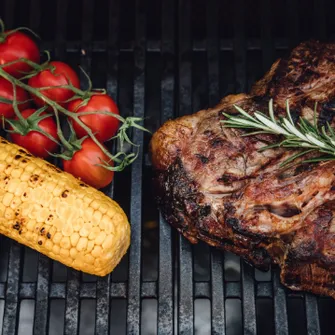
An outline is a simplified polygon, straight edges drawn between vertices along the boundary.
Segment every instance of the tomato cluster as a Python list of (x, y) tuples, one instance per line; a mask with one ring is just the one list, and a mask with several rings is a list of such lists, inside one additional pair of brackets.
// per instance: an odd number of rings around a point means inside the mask
[[(0, 77), (0, 116), (8, 123), (12, 141), (28, 150), (33, 154), (42, 158), (47, 158), (58, 151), (60, 139), (51, 101), (72, 113), (79, 113), (76, 118), (69, 119), (80, 146), (68, 156), (61, 156), (64, 170), (97, 188), (105, 187), (112, 181), (114, 172), (101, 166), (105, 161), (112, 167), (113, 163), (101, 147), (107, 150), (105, 146), (99, 145), (88, 134), (88, 130), (102, 144), (112, 138), (116, 133), (119, 127), (119, 110), (112, 98), (105, 93), (84, 92), (80, 91), (80, 81), (75, 70), (62, 61), (51, 61), (41, 64), (40, 53), (38, 46), (30, 36), (18, 30), (0, 32), (0, 67), (12, 78), (18, 79), (27, 85), (28, 90), (16, 85), (7, 78)], [(26, 131), (19, 131), (14, 122), (24, 122)], [(39, 109), (44, 107), (44, 111)]]

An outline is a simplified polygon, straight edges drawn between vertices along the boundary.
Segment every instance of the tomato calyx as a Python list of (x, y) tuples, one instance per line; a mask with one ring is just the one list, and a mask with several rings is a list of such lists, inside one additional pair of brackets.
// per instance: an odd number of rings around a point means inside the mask
[(81, 150), (82, 148), (82, 143), (89, 137), (88, 135), (83, 137), (83, 138), (78, 139), (76, 135), (70, 122), (68, 122), (70, 129), (70, 135), (68, 140), (66, 140), (62, 133), (59, 132), (59, 120), (57, 116), (58, 134), (61, 142), (64, 149), (63, 149), (62, 153), (58, 154), (50, 154), (54, 157), (60, 158), (64, 160), (71, 160), (74, 155), (76, 152)]
[(56, 139), (46, 132), (39, 127), (39, 122), (47, 118), (52, 116), (52, 114), (45, 113), (46, 107), (42, 107), (44, 108), (37, 109), (33, 114), (26, 118), (20, 117), (17, 119), (11, 120), (13, 119), (5, 119), (6, 123), (8, 123), (11, 129), (5, 129), (9, 133), (13, 133), (18, 134), (22, 136), (26, 136), (29, 132), (33, 131), (38, 132), (42, 134), (54, 142), (59, 145), (59, 143)]

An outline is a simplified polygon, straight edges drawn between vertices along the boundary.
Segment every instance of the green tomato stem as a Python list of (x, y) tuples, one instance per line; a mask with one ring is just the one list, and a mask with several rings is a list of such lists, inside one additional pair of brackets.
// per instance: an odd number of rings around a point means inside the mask
[[(89, 127), (84, 123), (81, 120), (77, 113), (70, 112), (56, 102), (44, 95), (37, 89), (30, 86), (10, 75), (6, 72), (0, 67), (0, 76), (10, 81), (13, 85), (17, 85), (33, 95), (39, 98), (47, 104), (51, 106), (55, 112), (56, 118), (57, 120), (58, 116), (58, 111), (77, 122), (86, 132), (89, 136), (94, 142), (102, 151), (106, 156), (112, 160), (116, 159), (120, 154), (125, 156), (123, 160), (118, 167), (107, 166), (103, 165), (106, 169), (116, 171), (120, 171), (127, 165), (131, 164), (133, 161), (133, 153), (128, 155), (122, 152), (114, 156), (110, 154), (95, 136)], [(67, 149), (70, 149), (69, 144), (65, 139), (61, 130), (60, 126), (59, 119), (57, 125), (58, 131), (58, 135), (61, 141)], [(17, 108), (16, 112), (19, 118), (23, 118), (24, 119)], [(120, 117), (120, 122), (125, 122), (126, 120)], [(137, 154), (134, 155), (137, 157)], [(113, 113), (110, 114), (114, 115)], [(73, 89), (73, 87), (70, 88)]]

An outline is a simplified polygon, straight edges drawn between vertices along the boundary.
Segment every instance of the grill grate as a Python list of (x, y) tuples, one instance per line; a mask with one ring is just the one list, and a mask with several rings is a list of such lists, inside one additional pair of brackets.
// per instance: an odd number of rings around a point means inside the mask
[[(332, 317), (335, 307), (334, 300), (288, 290), (281, 286), (277, 269), (264, 274), (240, 261), (238, 257), (212, 249), (202, 243), (192, 246), (167, 225), (155, 208), (149, 183), (151, 170), (147, 149), (150, 136), (135, 130), (132, 139), (142, 144), (140, 155), (132, 167), (117, 175), (113, 185), (104, 191), (121, 204), (132, 221), (132, 244), (127, 255), (111, 275), (101, 278), (77, 273), (4, 237), (0, 237), (0, 322), (3, 334), (60, 334), (91, 334), (126, 333), (131, 334), (267, 334), (332, 334)], [(224, 95), (248, 90), (254, 81), (264, 73), (275, 60), (300, 41), (311, 37), (335, 39), (334, 2), (330, 0), (283, 1), (275, 2), (260, 0), (250, 2), (245, 0), (227, 1), (176, 0), (82, 1), (3, 0), (0, 4), (0, 15), (9, 27), (28, 26), (41, 35), (44, 49), (50, 49), (54, 57), (68, 62), (74, 66), (79, 64), (92, 76), (94, 86), (104, 87), (119, 104), (123, 115), (145, 116), (145, 126), (153, 131), (170, 118), (191, 113), (214, 104)], [(25, 300), (33, 302), (34, 310), (29, 312), (33, 322), (26, 322), (23, 316)], [(82, 74), (82, 85), (87, 85)]]

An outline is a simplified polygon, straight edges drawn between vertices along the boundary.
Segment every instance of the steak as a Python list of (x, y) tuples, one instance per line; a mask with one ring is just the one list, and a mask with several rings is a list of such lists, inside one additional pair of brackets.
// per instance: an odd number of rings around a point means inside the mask
[[(262, 151), (258, 149), (281, 140), (277, 136), (265, 134), (243, 136), (244, 130), (223, 127), (221, 121), (225, 119), (224, 113), (236, 114), (236, 104), (249, 113), (257, 110), (267, 114), (269, 99), (273, 99), (276, 117), (286, 115), (285, 105), (288, 98), (292, 117), (296, 123), (301, 116), (313, 122), (315, 109), (318, 125), (323, 125), (328, 122), (335, 127), (335, 44), (327, 44), (316, 41), (307, 41), (299, 45), (285, 58), (277, 60), (263, 78), (254, 84), (249, 94), (230, 95), (222, 99), (217, 106), (190, 115), (167, 121), (153, 136), (150, 143), (150, 150), (154, 173), (153, 182), (158, 205), (166, 221), (193, 243), (201, 240), (217, 248), (234, 252), (259, 269), (267, 270), (272, 263), (280, 266), (282, 283), (291, 289), (302, 290), (335, 297), (335, 162), (305, 163), (306, 156), (295, 159), (293, 164), (282, 166), (283, 161), (299, 151), (278, 148)], [(310, 159), (317, 154), (311, 152)]]

